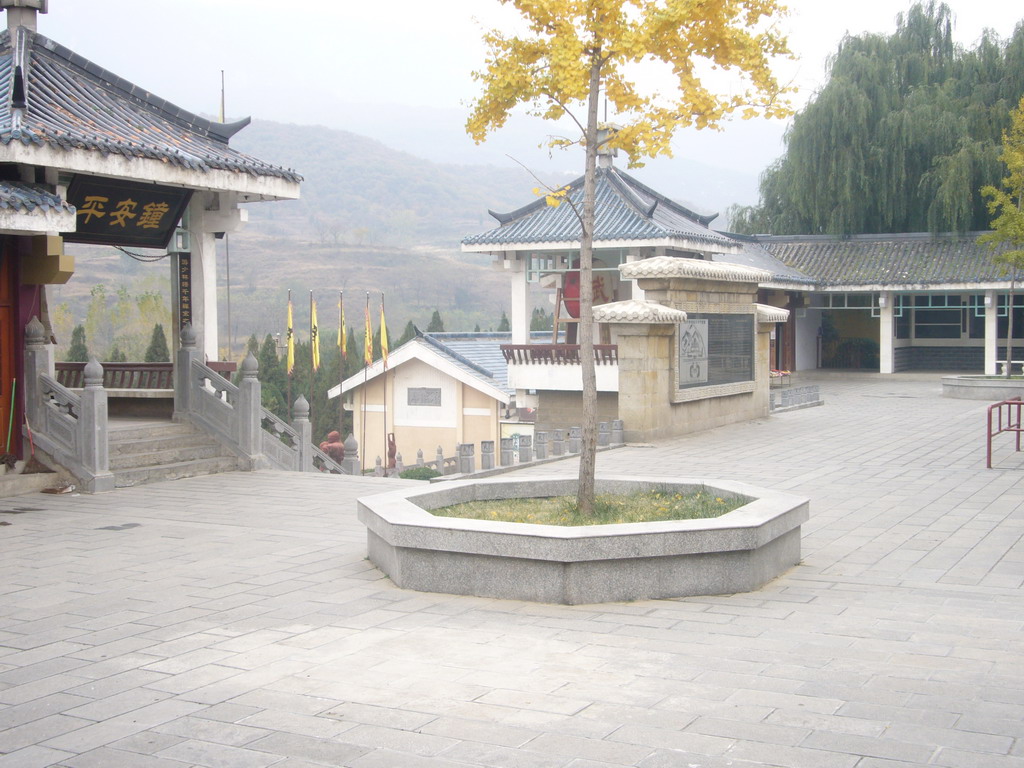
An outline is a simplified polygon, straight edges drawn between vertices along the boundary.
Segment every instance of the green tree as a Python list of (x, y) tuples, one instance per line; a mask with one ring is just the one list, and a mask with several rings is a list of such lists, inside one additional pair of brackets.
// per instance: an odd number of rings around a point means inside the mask
[(426, 329), (428, 333), (439, 332), (444, 332), (444, 325), (438, 310), (436, 308), (433, 313), (430, 321)]
[(981, 189), (981, 195), (986, 199), (989, 213), (995, 217), (991, 222), (992, 231), (978, 237), (979, 243), (986, 243), (993, 252), (993, 261), (1001, 265), (1010, 272), (1011, 282), (1008, 299), (1008, 331), (1005, 373), (1009, 378), (1011, 367), (1010, 362), (1013, 358), (1014, 318), (1014, 294), (1019, 271), (1024, 265), (1024, 96), (1016, 108), (1010, 113), (1010, 127), (1003, 135), (1000, 159), (1007, 169), (1007, 175), (1002, 179), (1001, 186), (987, 185)]
[(511, 330), (510, 323), (505, 311), (502, 311), (501, 319), (500, 320), (497, 329), (498, 332), (508, 332)]
[(411, 319), (409, 320), (404, 329), (395, 346), (396, 348), (415, 338), (416, 334), (416, 329)]
[[(568, 116), (580, 131), (578, 140), (554, 139), (556, 146), (581, 145), (585, 151), (582, 211), (571, 200), (580, 222), (580, 351), (583, 379), (583, 435), (579, 476), (578, 504), (582, 514), (593, 514), (596, 451), (596, 373), (593, 355), (592, 270), (596, 161), (599, 143), (626, 151), (635, 166), (642, 158), (671, 153), (670, 141), (677, 127), (713, 127), (739, 108), (745, 117), (789, 115), (788, 106), (780, 101), (782, 90), (769, 69), (770, 58), (788, 53), (785, 40), (775, 31), (773, 17), (782, 10), (774, 0), (710, 0), (701, 3), (665, 2), (658, 0), (505, 0), (522, 14), (530, 33), (522, 37), (493, 30), (483, 37), (488, 50), (485, 68), (474, 76), (483, 85), (483, 94), (473, 102), (466, 129), (477, 143), (504, 125), (515, 106), (527, 104), (531, 113), (553, 121)], [(675, 78), (673, 94), (642, 93), (628, 77), (642, 61), (646, 66), (658, 66)], [(743, 83), (728, 96), (717, 95), (703, 84), (698, 65), (731, 70)], [(598, 111), (603, 99), (618, 127), (598, 134)], [(557, 205), (566, 199), (564, 189), (547, 194), (548, 204)]]
[(531, 315), (530, 331), (542, 331), (551, 330), (553, 326), (553, 315), (547, 312), (542, 308), (534, 308)]
[(1008, 126), (1008, 113), (1024, 93), (1024, 25), (1019, 25), (1005, 44), (991, 31), (985, 32), (972, 50), (954, 45), (952, 14), (947, 4), (931, 1), (915, 4), (896, 18), (896, 31), (889, 35), (866, 34), (844, 38), (832, 60), (827, 84), (796, 117), (786, 135), (786, 153), (762, 174), (758, 206), (730, 210), (730, 227), (739, 233), (834, 234), (982, 230), (988, 227), (988, 215), (978, 188), (997, 183), (1001, 172), (998, 159), (1000, 135)]
[(144, 361), (148, 363), (151, 362), (170, 362), (170, 354), (166, 338), (162, 324), (157, 323), (154, 327), (150, 341), (145, 353)]
[(108, 362), (126, 362), (127, 360), (126, 354), (121, 350), (119, 346), (115, 343), (108, 356)]
[(84, 326), (80, 324), (74, 327), (72, 331), (70, 346), (67, 352), (67, 362), (88, 362), (89, 358), (89, 353), (86, 343), (86, 331)]

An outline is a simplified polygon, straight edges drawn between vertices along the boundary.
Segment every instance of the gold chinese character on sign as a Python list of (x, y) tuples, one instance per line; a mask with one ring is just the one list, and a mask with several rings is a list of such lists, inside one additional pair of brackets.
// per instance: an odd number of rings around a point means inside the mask
[(139, 204), (129, 198), (118, 202), (116, 208), (110, 212), (110, 226), (116, 226), (125, 227), (126, 220), (136, 218), (137, 214), (134, 212)]
[(92, 218), (101, 218), (105, 216), (104, 208), (107, 202), (109, 202), (109, 198), (104, 196), (85, 196), (85, 203), (78, 209), (78, 215), (84, 216), (84, 223), (88, 224)]
[(160, 228), (162, 219), (169, 211), (169, 205), (166, 203), (149, 203), (143, 206), (143, 212), (136, 223), (137, 227), (157, 229)]

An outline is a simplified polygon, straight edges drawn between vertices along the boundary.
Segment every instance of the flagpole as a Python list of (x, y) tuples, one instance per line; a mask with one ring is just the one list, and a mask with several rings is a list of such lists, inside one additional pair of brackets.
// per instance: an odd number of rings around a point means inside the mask
[[(310, 352), (311, 356), (310, 365), (309, 396), (309, 417), (310, 423), (312, 426), (314, 417), (313, 408), (313, 399), (314, 383), (316, 372), (316, 346), (318, 342), (316, 336), (318, 329), (316, 328), (314, 303), (312, 290), (309, 291), (310, 311)], [(316, 436), (314, 433), (314, 441)]]
[(292, 422), (292, 387), (294, 338), (291, 289), (288, 289), (288, 316), (286, 356), (287, 382), (287, 407), (288, 421)]
[(345, 341), (345, 291), (338, 291), (338, 433), (341, 437), (341, 441), (345, 442), (345, 397), (341, 390), (341, 385), (345, 383), (345, 357), (347, 357), (347, 345)]
[(385, 476), (387, 474), (387, 469), (390, 469), (390, 447), (388, 439), (387, 416), (387, 342), (384, 307), (384, 294), (382, 291), (381, 296), (380, 326), (379, 330), (381, 347), (383, 371), (382, 377), (383, 381), (383, 435)]
[[(366, 294), (364, 345), (364, 382), (362, 404), (362, 431), (360, 459), (361, 463), (361, 470), (365, 471), (365, 466), (367, 450), (366, 439), (366, 409), (368, 393), (368, 371), (372, 357), (372, 340), (370, 328), (369, 311), (369, 290)], [(366, 354), (369, 348), (370, 354)]]

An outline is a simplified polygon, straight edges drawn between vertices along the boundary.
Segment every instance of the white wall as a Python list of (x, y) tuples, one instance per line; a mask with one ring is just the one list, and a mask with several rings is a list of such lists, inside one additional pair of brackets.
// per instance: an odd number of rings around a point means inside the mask
[[(803, 317), (797, 316), (796, 321), (796, 353), (795, 358), (796, 370), (814, 370), (817, 365), (817, 348), (818, 330), (820, 326), (822, 313), (820, 309), (807, 308)], [(799, 310), (794, 311), (799, 315)]]

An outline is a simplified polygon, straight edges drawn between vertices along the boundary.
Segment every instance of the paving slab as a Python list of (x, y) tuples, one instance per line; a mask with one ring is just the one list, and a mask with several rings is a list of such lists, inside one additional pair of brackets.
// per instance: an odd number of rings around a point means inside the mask
[[(825, 405), (644, 446), (630, 446), (598, 454), (598, 471), (740, 481), (806, 496), (812, 505), (799, 564), (754, 593), (567, 607), (399, 590), (366, 560), (365, 532), (355, 517), (355, 499), (414, 482), (273, 472), (235, 473), (155, 483), (95, 496), (31, 494), (16, 503), (34, 510), (6, 517), (0, 536), (0, 766), (274, 766), (278, 768), (408, 766), (676, 767), (892, 768), (921, 765), (1024, 768), (1024, 459), (1007, 436), (995, 441), (994, 470), (985, 469), (985, 403), (941, 398), (941, 374), (892, 375), (825, 373), (801, 377), (820, 385)], [(575, 458), (512, 472), (519, 477), (574, 475)]]

